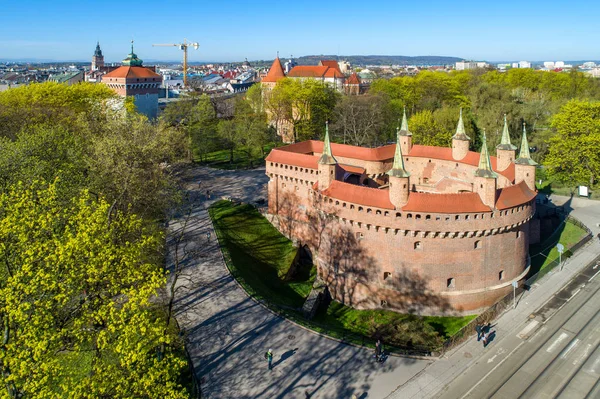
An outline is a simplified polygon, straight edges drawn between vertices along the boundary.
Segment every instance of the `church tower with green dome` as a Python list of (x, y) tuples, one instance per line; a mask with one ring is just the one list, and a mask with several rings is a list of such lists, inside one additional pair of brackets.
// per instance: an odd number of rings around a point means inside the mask
[(162, 82), (162, 76), (156, 73), (154, 68), (143, 67), (143, 61), (135, 54), (132, 41), (131, 47), (131, 51), (128, 55), (122, 62), (122, 66), (108, 73), (102, 77), (102, 82), (113, 90), (122, 97), (133, 97), (135, 106), (137, 111), (145, 115), (150, 119), (155, 119), (158, 114), (158, 94), (160, 86)]

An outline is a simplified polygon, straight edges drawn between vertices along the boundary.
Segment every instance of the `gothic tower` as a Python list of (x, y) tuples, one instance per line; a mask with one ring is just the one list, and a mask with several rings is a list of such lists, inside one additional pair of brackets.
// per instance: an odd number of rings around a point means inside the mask
[(515, 158), (516, 146), (512, 145), (510, 138), (507, 122), (507, 118), (505, 113), (504, 118), (504, 125), (502, 134), (501, 143), (496, 147), (497, 163), (497, 171), (503, 171), (508, 168)]
[(337, 160), (333, 156), (331, 150), (331, 145), (329, 137), (328, 128), (328, 122), (326, 122), (326, 130), (324, 142), (323, 151), (321, 156), (318, 162), (318, 171), (319, 175), (318, 182), (318, 187), (320, 191), (326, 190), (330, 185), (332, 181), (336, 180), (337, 170)]
[(486, 140), (485, 129), (483, 132), (483, 140), (478, 168), (475, 173), (474, 186), (474, 191), (478, 193), (483, 203), (493, 209), (494, 209), (496, 200), (497, 178), (497, 174), (492, 170)]
[(397, 142), (401, 147), (402, 154), (409, 154), (412, 147), (412, 134), (409, 130), (407, 120), (406, 111), (404, 107), (403, 117), (400, 129), (397, 133)]
[[(401, 134), (402, 130), (397, 130), (397, 141), (393, 167), (386, 173), (389, 177), (389, 199), (396, 209), (398, 209), (407, 204), (409, 196), (410, 182), (410, 173), (405, 170), (403, 158), (403, 146), (401, 142), (402, 138), (408, 136), (402, 136)], [(407, 126), (405, 131), (408, 131)], [(403, 121), (403, 128), (405, 127)]]
[(98, 42), (93, 56), (92, 57), (91, 70), (94, 71), (99, 69), (104, 66), (104, 58)]
[(452, 156), (454, 160), (460, 160), (464, 158), (467, 154), (469, 150), (469, 142), (470, 138), (466, 134), (463, 121), (462, 114), (462, 107), (460, 111), (459, 121), (457, 127), (456, 133), (452, 137)]
[(515, 162), (515, 183), (525, 181), (529, 188), (534, 191), (536, 190), (535, 183), (535, 170), (537, 163), (531, 159), (529, 149), (528, 140), (527, 140), (525, 123), (523, 123), (523, 131), (520, 152), (518, 157)]

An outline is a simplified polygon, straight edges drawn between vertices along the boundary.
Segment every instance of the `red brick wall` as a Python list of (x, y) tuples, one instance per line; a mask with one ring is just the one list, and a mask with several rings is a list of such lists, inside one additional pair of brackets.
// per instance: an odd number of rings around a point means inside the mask
[[(318, 179), (318, 170), (289, 166), (278, 166), (267, 163), (266, 173), (271, 179), (269, 183), (269, 212), (278, 216), (280, 230), (287, 236), (306, 244), (315, 252), (319, 273), (327, 282), (332, 295), (336, 300), (357, 308), (375, 308), (382, 307), (425, 314), (473, 313), (491, 304), (511, 290), (510, 283), (525, 272), (528, 262), (529, 222), (535, 211), (534, 201), (507, 210), (481, 213), (452, 214), (434, 213), (424, 214), (371, 207), (325, 197), (311, 188)], [(448, 279), (453, 279), (453, 287), (448, 287)]]

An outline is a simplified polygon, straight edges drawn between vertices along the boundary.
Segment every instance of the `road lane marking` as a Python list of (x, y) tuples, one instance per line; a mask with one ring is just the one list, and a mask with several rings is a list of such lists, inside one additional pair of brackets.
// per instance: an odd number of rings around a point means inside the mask
[(587, 357), (591, 348), (592, 348), (592, 344), (587, 344), (587, 347), (585, 348), (583, 353), (574, 361), (573, 360), (573, 365), (576, 365)]
[(568, 334), (563, 332), (547, 349), (546, 351), (549, 353), (553, 352), (560, 344), (563, 341), (568, 337)]
[(562, 359), (565, 359), (568, 355), (581, 341), (578, 339), (574, 339), (563, 352), (563, 353), (561, 356)]
[(529, 333), (535, 329), (539, 324), (540, 323), (536, 320), (532, 320), (518, 335), (517, 333), (517, 337), (522, 339), (526, 339)]
[[(588, 282), (591, 282), (599, 273), (600, 275), (600, 271), (599, 271), (597, 272), (593, 275), (593, 276), (588, 279)], [(594, 269), (596, 268), (595, 266)]]
[(503, 364), (503, 362), (507, 359), (517, 350), (525, 343), (525, 341), (521, 341), (517, 347), (516, 347), (504, 358), (491, 370), (482, 378), (467, 392), (460, 398), (463, 399), (466, 397), (478, 386), (491, 374), (499, 367)]
[(565, 301), (568, 302), (576, 295), (581, 291), (581, 288), (578, 289)]
[(488, 364), (494, 361), (494, 359), (499, 355), (494, 355), (494, 356), (488, 359), (487, 362)]

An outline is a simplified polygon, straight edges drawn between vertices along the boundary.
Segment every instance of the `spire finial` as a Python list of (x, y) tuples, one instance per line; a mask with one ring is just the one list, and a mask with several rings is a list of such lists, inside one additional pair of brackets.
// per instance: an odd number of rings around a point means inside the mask
[(522, 164), (535, 166), (537, 163), (531, 159), (530, 154), (528, 142), (526, 132), (526, 125), (523, 121), (523, 131), (522, 135), (521, 146), (519, 156), (515, 161), (516, 164)]
[(393, 165), (392, 167), (386, 174), (390, 176), (397, 177), (409, 177), (410, 173), (405, 170), (404, 165), (403, 155), (402, 155), (400, 139), (401, 135), (401, 130), (397, 130), (397, 139)]
[(321, 164), (336, 164), (337, 160), (333, 157), (331, 150), (331, 145), (329, 137), (328, 125), (328, 121), (326, 121), (324, 142), (322, 155), (319, 160), (320, 165)]
[(452, 139), (463, 140), (470, 140), (470, 139), (466, 134), (464, 126), (464, 124), (462, 116), (462, 108), (461, 106), (459, 116), (459, 120), (457, 126), (456, 132), (452, 137)]
[(403, 136), (412, 136), (412, 134), (409, 130), (407, 120), (406, 111), (406, 107), (404, 107), (402, 121), (400, 129), (400, 135)]
[(508, 128), (507, 118), (507, 114), (505, 112), (504, 117), (504, 125), (501, 138), (501, 143), (495, 148), (502, 150), (510, 150), (514, 151), (517, 147), (513, 145), (512, 144), (510, 140), (510, 136)]
[(497, 174), (492, 171), (491, 164), (489, 154), (487, 148), (487, 142), (485, 129), (484, 127), (482, 135), (482, 145), (478, 167), (475, 173), (476, 176), (490, 178), (496, 178)]

